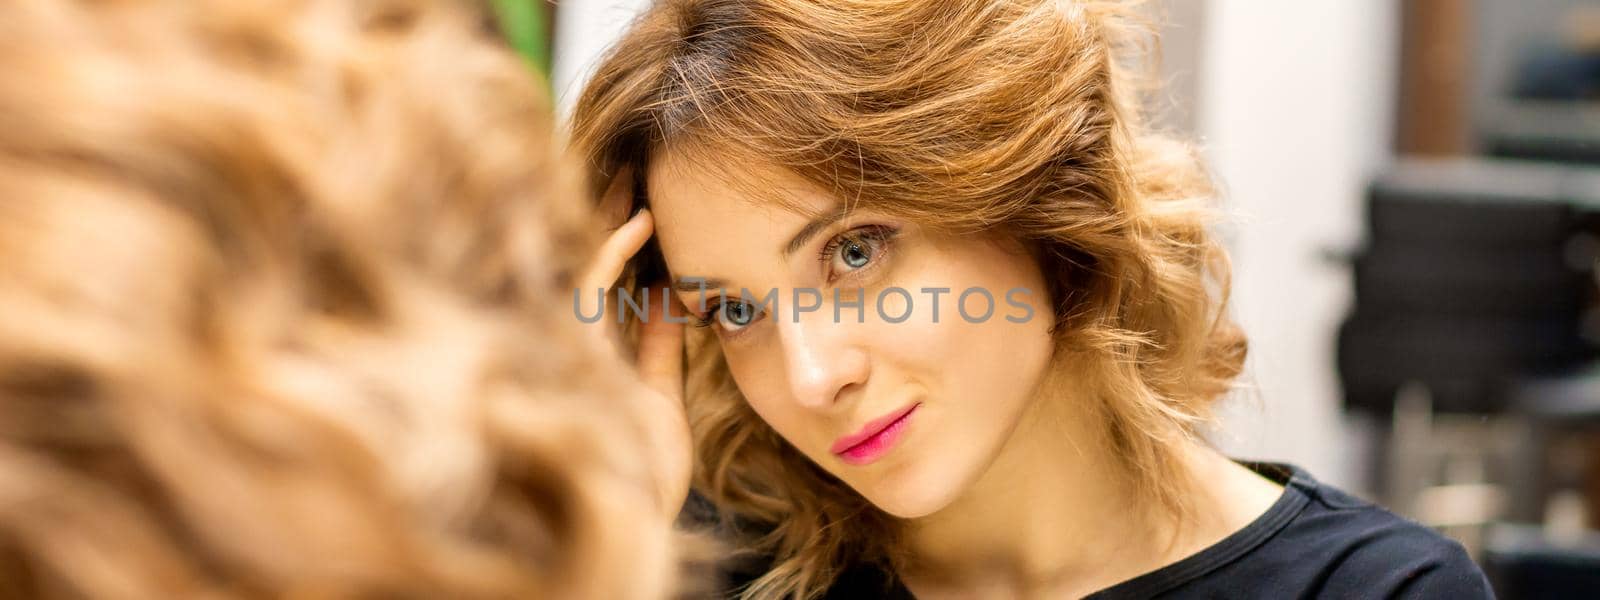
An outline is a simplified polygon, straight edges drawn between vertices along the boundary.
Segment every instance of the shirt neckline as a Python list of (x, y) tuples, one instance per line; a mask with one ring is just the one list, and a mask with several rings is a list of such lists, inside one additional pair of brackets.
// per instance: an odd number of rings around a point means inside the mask
[[(1237, 560), (1273, 537), (1297, 517), (1310, 502), (1319, 484), (1309, 473), (1294, 464), (1235, 460), (1235, 462), (1282, 486), (1284, 491), (1268, 509), (1244, 527), (1217, 542), (1178, 561), (1110, 586), (1085, 596), (1082, 600), (1147, 599), (1196, 580), (1214, 570)], [(882, 572), (890, 585), (884, 597), (909, 600), (915, 597), (893, 571)]]
[(1149, 598), (1195, 580), (1214, 570), (1239, 559), (1275, 535), (1296, 518), (1310, 502), (1310, 496), (1317, 484), (1308, 473), (1296, 466), (1282, 463), (1235, 461), (1256, 473), (1283, 486), (1283, 492), (1267, 510), (1247, 525), (1214, 544), (1175, 562), (1090, 594), (1083, 600), (1110, 600), (1122, 598)]

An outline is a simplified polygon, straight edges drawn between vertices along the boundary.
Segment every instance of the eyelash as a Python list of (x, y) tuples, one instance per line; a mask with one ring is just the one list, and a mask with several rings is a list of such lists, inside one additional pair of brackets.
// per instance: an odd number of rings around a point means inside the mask
[[(831, 272), (827, 276), (829, 284), (838, 279), (831, 271), (831, 264), (837, 252), (847, 242), (852, 241), (876, 244), (868, 264), (851, 272), (856, 273), (875, 268), (887, 256), (890, 243), (899, 232), (898, 228), (884, 225), (865, 225), (839, 234), (830, 239), (819, 251), (818, 262)], [(708, 302), (706, 314), (696, 316), (696, 327), (710, 327), (718, 324), (718, 316), (723, 309), (723, 296)], [(753, 322), (735, 331), (718, 330), (725, 336), (737, 336), (756, 323)]]
[[(888, 250), (889, 243), (899, 231), (894, 227), (882, 225), (867, 225), (844, 232), (830, 239), (819, 252), (818, 261), (826, 267), (831, 267), (831, 263), (839, 250), (847, 241), (854, 241), (877, 245), (867, 265), (850, 272), (855, 273), (871, 269), (880, 264)], [(831, 283), (838, 278), (830, 272), (827, 280)]]

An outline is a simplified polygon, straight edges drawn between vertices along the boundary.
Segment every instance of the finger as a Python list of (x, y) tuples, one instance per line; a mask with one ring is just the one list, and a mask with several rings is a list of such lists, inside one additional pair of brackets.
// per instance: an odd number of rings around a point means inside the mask
[(625, 166), (613, 177), (606, 191), (602, 196), (597, 211), (606, 230), (614, 230), (625, 222), (633, 204), (633, 177), (631, 167)]
[(668, 300), (664, 308), (673, 319), (663, 318), (662, 314), (654, 313), (641, 323), (638, 344), (638, 367), (641, 377), (647, 385), (670, 398), (682, 400), (684, 383), (683, 368), (684, 320), (687, 313), (681, 304), (672, 296), (665, 285), (657, 285), (647, 288), (653, 300), (659, 301), (665, 293)]
[(584, 291), (598, 288), (609, 289), (620, 276), (628, 260), (640, 250), (653, 233), (653, 217), (646, 208), (635, 215), (610, 235), (603, 243), (596, 256), (595, 262), (584, 274), (581, 285)]

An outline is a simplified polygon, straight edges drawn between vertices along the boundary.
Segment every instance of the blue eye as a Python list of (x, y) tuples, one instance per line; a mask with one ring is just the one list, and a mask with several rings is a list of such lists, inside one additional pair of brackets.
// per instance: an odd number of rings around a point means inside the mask
[(824, 246), (821, 258), (832, 273), (850, 272), (860, 270), (873, 265), (875, 261), (880, 260), (890, 240), (897, 233), (896, 229), (886, 226), (872, 225), (858, 228), (839, 235)]
[(760, 319), (760, 314), (756, 306), (746, 302), (738, 301), (725, 301), (719, 298), (713, 305), (708, 307), (706, 315), (698, 318), (698, 326), (702, 327), (717, 326), (726, 333), (737, 333)]
[(755, 312), (753, 307), (746, 303), (740, 302), (726, 303), (721, 306), (720, 315), (724, 323), (736, 327), (743, 327), (748, 325), (755, 320)]
[(858, 269), (865, 266), (872, 259), (872, 250), (861, 243), (855, 241), (846, 242), (842, 247), (840, 257), (847, 266)]

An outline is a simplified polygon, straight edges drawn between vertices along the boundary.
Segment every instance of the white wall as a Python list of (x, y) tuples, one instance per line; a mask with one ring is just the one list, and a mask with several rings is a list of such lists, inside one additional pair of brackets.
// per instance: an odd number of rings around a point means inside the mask
[(558, 0), (553, 52), (552, 81), (559, 114), (564, 118), (570, 114), (581, 88), (606, 48), (619, 37), (631, 21), (649, 4), (649, 0)]
[(1341, 416), (1334, 352), (1335, 331), (1350, 303), (1352, 281), (1347, 270), (1324, 261), (1323, 249), (1352, 246), (1361, 236), (1363, 182), (1389, 155), (1397, 62), (1398, 8), (1388, 0), (1296, 0), (1290, 3), (1252, 0), (1208, 0), (1202, 68), (1199, 128), (1208, 154), (1238, 218), (1229, 237), (1234, 260), (1234, 312), (1252, 340), (1247, 375), (1254, 388), (1230, 403), (1218, 442), (1235, 454), (1287, 460), (1301, 464), (1324, 481), (1355, 486), (1362, 432), (1348, 429)]

